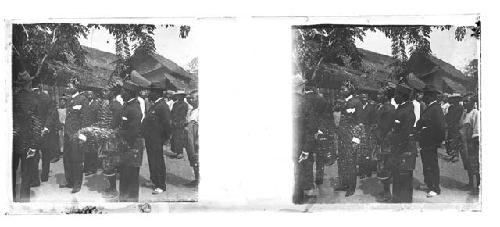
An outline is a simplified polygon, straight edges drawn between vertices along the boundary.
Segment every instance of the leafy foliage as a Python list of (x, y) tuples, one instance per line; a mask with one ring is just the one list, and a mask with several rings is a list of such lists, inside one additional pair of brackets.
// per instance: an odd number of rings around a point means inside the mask
[[(360, 70), (364, 71), (362, 62), (363, 54), (359, 52), (355, 45), (356, 39), (362, 41), (366, 35), (366, 31), (382, 32), (391, 41), (392, 57), (397, 61), (390, 65), (392, 73), (391, 77), (398, 80), (408, 73), (406, 64), (410, 56), (415, 53), (421, 53), (427, 55), (432, 53), (430, 45), (430, 35), (433, 30), (449, 30), (454, 27), (448, 25), (444, 26), (413, 25), (405, 26), (354, 26), (323, 24), (319, 25), (299, 26), (294, 26), (292, 30), (294, 39), (294, 50), (295, 69), (299, 72), (310, 82), (317, 83), (316, 73), (321, 65), (333, 63), (338, 65)], [(456, 27), (455, 34), (455, 39), (459, 41), (463, 40), (466, 34), (471, 33), (471, 37), (480, 38), (480, 21), (478, 21), (476, 27)]]
[[(43, 24), (13, 24), (13, 42), (12, 49), (14, 62), (13, 67), (13, 81), (22, 67), (25, 69), (41, 83), (51, 83), (55, 79), (54, 74), (50, 72), (47, 67), (47, 63), (57, 61), (65, 63), (74, 63), (81, 66), (85, 65), (85, 56), (86, 52), (77, 39), (81, 37), (86, 38), (91, 29), (106, 29), (115, 39), (117, 60), (114, 75), (124, 76), (129, 70), (129, 59), (133, 54), (147, 54), (156, 52), (155, 41), (153, 37), (156, 26), (145, 24), (91, 24), (87, 25), (67, 23), (47, 23)], [(184, 25), (179, 28), (179, 38), (187, 38), (191, 27)], [(159, 25), (163, 28), (175, 27), (170, 24), (168, 25)]]

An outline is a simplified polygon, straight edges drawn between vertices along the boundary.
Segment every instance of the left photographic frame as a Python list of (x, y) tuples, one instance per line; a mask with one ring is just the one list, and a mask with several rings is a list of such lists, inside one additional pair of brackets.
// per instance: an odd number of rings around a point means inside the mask
[(192, 24), (150, 23), (122, 23), (118, 24), (100, 23), (33, 23), (11, 22), (8, 26), (12, 33), (11, 55), (12, 73), (12, 156), (11, 177), (12, 199), (13, 203), (48, 203), (55, 204), (131, 202), (138, 203), (165, 202), (198, 202), (198, 184), (200, 180), (198, 156), (198, 55), (196, 43), (196, 30)]

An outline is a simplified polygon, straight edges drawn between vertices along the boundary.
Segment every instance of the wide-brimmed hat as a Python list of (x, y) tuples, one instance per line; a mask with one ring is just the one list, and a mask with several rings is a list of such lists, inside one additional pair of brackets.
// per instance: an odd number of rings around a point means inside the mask
[(396, 90), (395, 91), (396, 93), (409, 94), (407, 95), (411, 94), (412, 90), (413, 89), (408, 86), (408, 85), (401, 83), (396, 86)]
[(18, 73), (16, 81), (13, 82), (16, 84), (25, 84), (30, 82), (36, 77), (31, 77), (29, 73), (25, 70), (22, 72)]
[(436, 85), (431, 84), (427, 84), (425, 88), (423, 90), (424, 93), (435, 93), (440, 94), (443, 93), (434, 86)]
[(153, 81), (148, 88), (149, 90), (154, 91), (163, 91), (166, 90), (162, 87), (160, 82), (158, 81)]
[(179, 90), (177, 91), (172, 95), (181, 95), (179, 96), (185, 95), (183, 96), (187, 95), (185, 91), (183, 90)]
[(141, 89), (141, 87), (137, 84), (131, 81), (124, 81), (123, 84), (123, 89), (134, 92), (139, 92)]

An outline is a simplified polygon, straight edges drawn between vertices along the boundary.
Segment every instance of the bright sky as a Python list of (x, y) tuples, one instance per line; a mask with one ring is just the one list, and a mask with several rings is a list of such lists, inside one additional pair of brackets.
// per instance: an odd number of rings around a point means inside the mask
[[(463, 70), (466, 65), (473, 59), (478, 58), (477, 48), (478, 50), (478, 40), (470, 36), (468, 32), (462, 41), (457, 41), (455, 38), (455, 30), (453, 27), (452, 29), (443, 31), (437, 30), (433, 30), (430, 35), (430, 44), (433, 55), (442, 60), (449, 63), (459, 70)], [(381, 32), (368, 32), (363, 42), (357, 40), (356, 45), (357, 47), (369, 50), (375, 52), (391, 56), (391, 41)]]
[[(162, 27), (157, 26), (154, 36), (156, 48), (156, 51), (161, 55), (173, 61), (183, 68), (194, 58), (198, 56), (196, 41), (196, 29), (192, 26), (187, 38), (183, 39), (179, 37), (179, 27), (177, 26), (166, 29)], [(109, 34), (107, 30), (103, 29), (100, 30), (96, 29), (92, 29), (86, 39), (82, 38), (79, 40), (81, 44), (87, 46), (101, 50), (106, 52), (115, 53), (115, 41), (113, 36)]]

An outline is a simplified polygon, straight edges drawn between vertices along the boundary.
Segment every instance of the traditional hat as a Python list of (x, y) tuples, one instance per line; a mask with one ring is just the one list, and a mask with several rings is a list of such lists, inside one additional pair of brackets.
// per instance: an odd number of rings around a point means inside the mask
[(185, 91), (181, 90), (177, 91), (172, 95), (187, 95)]
[(29, 73), (25, 70), (22, 72), (18, 73), (17, 78), (17, 80), (13, 82), (15, 83), (18, 84), (25, 84), (32, 81), (35, 77), (31, 77)]
[(396, 87), (396, 93), (399, 93), (397, 92), (404, 94), (411, 94), (412, 90), (412, 88), (411, 88), (405, 84), (398, 84)]
[(124, 81), (123, 84), (123, 88), (127, 90), (135, 92), (139, 92), (141, 89), (141, 87), (135, 83), (131, 81)]
[(162, 91), (165, 89), (160, 85), (162, 84), (158, 81), (153, 81), (148, 88), (148, 89), (158, 91)]
[(433, 84), (427, 84), (425, 88), (423, 90), (424, 93), (436, 93), (441, 94), (442, 92), (437, 89)]

